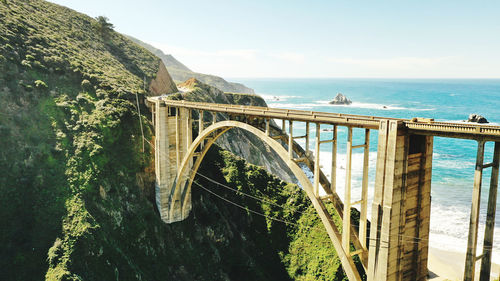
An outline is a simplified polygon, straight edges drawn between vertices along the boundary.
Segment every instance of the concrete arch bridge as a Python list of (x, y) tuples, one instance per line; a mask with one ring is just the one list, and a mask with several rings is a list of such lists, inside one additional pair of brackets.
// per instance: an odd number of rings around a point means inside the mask
[[(433, 136), (478, 140), (477, 155), (474, 179), (467, 253), (463, 280), (474, 280), (477, 260), (481, 260), (480, 280), (489, 280), (491, 268), (491, 258), (500, 154), (500, 127), (436, 122), (431, 119), (402, 119), (247, 106), (167, 100), (160, 97), (151, 97), (147, 100), (152, 109), (155, 138), (156, 199), (162, 220), (168, 223), (184, 220), (191, 211), (191, 187), (197, 170), (210, 146), (224, 133), (234, 128), (240, 128), (253, 134), (274, 150), (295, 175), (317, 212), (341, 261), (349, 280), (361, 280), (360, 273), (354, 264), (353, 257), (358, 255), (369, 280), (426, 280), (428, 272), (427, 266), (431, 197), (430, 199), (433, 146)], [(480, 194), (483, 169), (492, 168), (485, 234), (482, 253), (477, 255)], [(337, 163), (337, 127), (347, 127), (347, 153), (345, 167), (346, 173), (343, 202), (337, 194), (335, 174)], [(351, 202), (352, 153), (353, 149), (363, 149), (363, 155), (361, 200)], [(373, 202), (368, 202), (368, 179), (370, 135), (372, 130), (378, 130), (378, 140), (375, 179)], [(332, 167), (331, 178), (327, 178), (320, 167), (320, 153), (312, 153), (310, 145), (310, 126), (315, 128), (314, 151), (319, 152), (321, 145), (328, 145), (332, 152)], [(332, 202), (335, 210), (342, 219), (342, 230), (336, 227), (325, 205), (325, 201)], [(493, 163), (483, 163), (485, 142), (495, 142)], [(351, 225), (350, 215), (352, 206), (358, 206), (360, 211), (359, 229)], [(364, 128), (364, 143), (353, 144), (353, 128)], [(305, 123), (306, 133), (301, 136), (294, 135), (294, 124)], [(331, 126), (332, 134), (330, 139), (321, 139), (321, 126)], [(306, 175), (300, 165), (306, 165), (314, 174), (312, 182)], [(371, 208), (370, 230), (368, 234), (367, 208)], [(193, 124), (198, 128), (197, 138), (193, 139)], [(305, 139), (305, 147), (298, 146), (297, 139)]]

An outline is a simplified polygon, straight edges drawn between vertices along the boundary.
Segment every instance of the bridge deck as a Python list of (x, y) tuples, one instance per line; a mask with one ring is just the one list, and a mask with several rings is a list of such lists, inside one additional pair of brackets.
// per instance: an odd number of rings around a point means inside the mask
[(394, 120), (401, 121), (402, 125), (413, 134), (469, 139), (488, 141), (500, 141), (500, 126), (476, 124), (437, 122), (426, 119), (418, 119), (415, 121), (408, 119), (370, 116), (336, 113), (330, 113), (300, 110), (238, 105), (194, 102), (164, 99), (160, 97), (149, 97), (147, 101), (154, 102), (159, 101), (164, 103), (169, 106), (216, 112), (242, 115), (272, 119), (279, 119), (345, 126), (369, 129), (378, 129), (381, 120)]

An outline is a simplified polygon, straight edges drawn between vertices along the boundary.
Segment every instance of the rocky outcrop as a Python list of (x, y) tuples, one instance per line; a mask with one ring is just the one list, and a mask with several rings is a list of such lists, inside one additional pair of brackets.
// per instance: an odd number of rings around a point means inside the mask
[(467, 120), (467, 122), (471, 122), (483, 124), (485, 123), (489, 123), (486, 118), (481, 115), (477, 114), (470, 114)]
[(160, 61), (158, 71), (156, 77), (156, 78), (151, 81), (149, 89), (152, 94), (156, 95), (169, 94), (177, 92), (178, 90), (170, 75), (162, 61)]
[(329, 104), (340, 105), (349, 105), (353, 102), (341, 93), (338, 93), (336, 97), (331, 101), (330, 100)]

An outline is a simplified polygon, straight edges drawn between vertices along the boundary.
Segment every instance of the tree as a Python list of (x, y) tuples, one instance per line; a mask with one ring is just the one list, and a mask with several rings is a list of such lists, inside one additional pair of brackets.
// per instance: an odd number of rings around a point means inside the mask
[(94, 27), (96, 30), (101, 36), (101, 37), (106, 38), (108, 37), (111, 31), (113, 31), (114, 27), (115, 26), (111, 23), (110, 23), (108, 18), (104, 16), (100, 16), (96, 17), (96, 22), (93, 23)]

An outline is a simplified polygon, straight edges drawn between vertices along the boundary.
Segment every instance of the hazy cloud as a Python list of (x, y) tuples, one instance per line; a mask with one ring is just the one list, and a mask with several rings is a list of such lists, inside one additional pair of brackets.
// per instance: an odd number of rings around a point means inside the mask
[(224, 77), (355, 77), (428, 78), (481, 77), (500, 76), (500, 71), (492, 71), (499, 62), (493, 58), (481, 61), (477, 61), (468, 57), (458, 56), (425, 57), (407, 56), (383, 58), (367, 58), (323, 56), (284, 50), (284, 51), (253, 49), (224, 49), (205, 51), (166, 44), (150, 43), (167, 54), (171, 54), (187, 66), (197, 72), (218, 75)]
[(182, 56), (205, 57), (227, 57), (243, 59), (248, 60), (254, 59), (258, 56), (259, 51), (255, 49), (222, 49), (214, 51), (203, 51), (195, 49), (191, 49), (177, 46), (157, 43), (148, 43), (160, 49), (167, 54), (171, 54), (175, 56)]
[(301, 63), (305, 62), (306, 58), (304, 54), (295, 52), (280, 52), (282, 53), (278, 53), (270, 54), (270, 57), (279, 59), (285, 61), (295, 63)]
[(450, 62), (455, 58), (453, 57), (439, 57), (435, 58), (415, 57), (399, 57), (380, 59), (365, 59), (345, 58), (341, 58), (331, 57), (326, 60), (331, 63), (337, 63), (341, 64), (354, 65), (360, 67), (364, 67), (384, 69), (402, 69), (418, 67), (424, 67), (435, 66), (439, 64)]

